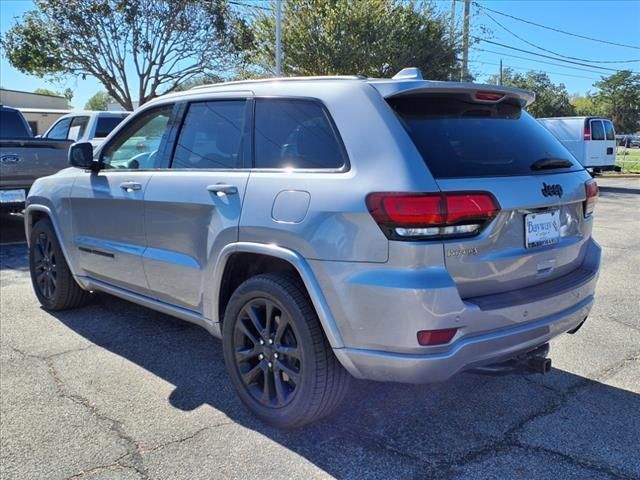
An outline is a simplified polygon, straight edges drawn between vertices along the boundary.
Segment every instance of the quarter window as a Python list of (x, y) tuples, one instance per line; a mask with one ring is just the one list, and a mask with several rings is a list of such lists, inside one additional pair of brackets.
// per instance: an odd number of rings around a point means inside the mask
[(326, 112), (322, 105), (315, 101), (292, 99), (257, 99), (255, 107), (255, 168), (284, 169), (336, 169), (346, 165), (346, 157)]
[(149, 169), (160, 168), (163, 162), (163, 156), (161, 150), (169, 130), (169, 120), (174, 105), (168, 105), (144, 112), (132, 120), (105, 148), (102, 154), (101, 159), (103, 166), (107, 168), (138, 169)]
[(177, 169), (234, 169), (243, 167), (242, 143), (245, 118), (245, 110), (246, 101), (213, 101), (193, 103), (189, 106), (176, 146), (171, 167)]
[(605, 134), (604, 129), (602, 124), (603, 122), (599, 120), (592, 120), (591, 123), (591, 139), (594, 140), (605, 140)]

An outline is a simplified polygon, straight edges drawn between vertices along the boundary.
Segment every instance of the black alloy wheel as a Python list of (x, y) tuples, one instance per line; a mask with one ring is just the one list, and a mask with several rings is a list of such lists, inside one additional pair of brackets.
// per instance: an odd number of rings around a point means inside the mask
[(233, 340), (236, 364), (242, 379), (252, 397), (263, 405), (272, 408), (278, 408), (287, 405), (295, 397), (299, 385), (303, 367), (301, 353), (293, 326), (288, 314), (274, 301), (264, 298), (257, 298), (248, 302), (240, 312), (235, 325)]
[(55, 295), (57, 286), (57, 262), (56, 255), (51, 238), (44, 232), (39, 232), (33, 253), (35, 282), (42, 296), (49, 300), (53, 299)]

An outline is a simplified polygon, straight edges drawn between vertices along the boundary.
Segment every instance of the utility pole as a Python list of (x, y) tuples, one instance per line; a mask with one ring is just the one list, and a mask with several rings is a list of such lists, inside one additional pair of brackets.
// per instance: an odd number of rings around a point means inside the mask
[(469, 43), (469, 30), (470, 10), (470, 6), (471, 0), (464, 0), (464, 7), (463, 30), (463, 55), (462, 64), (461, 81), (468, 81), (468, 65)]
[(502, 85), (503, 83), (503, 70), (502, 59), (500, 59), (500, 63), (499, 80), (499, 85)]
[(282, 4), (281, 0), (276, 0), (276, 50), (275, 48), (276, 54), (275, 62), (276, 64), (276, 76), (279, 77), (281, 76), (281, 58), (282, 54), (281, 35), (281, 8)]
[[(450, 37), (451, 49), (455, 48), (456, 38), (455, 18), (456, 14), (456, 0), (451, 0), (450, 26), (450, 32), (449, 30)], [(453, 75), (453, 71), (450, 75), (450, 80), (454, 81)]]

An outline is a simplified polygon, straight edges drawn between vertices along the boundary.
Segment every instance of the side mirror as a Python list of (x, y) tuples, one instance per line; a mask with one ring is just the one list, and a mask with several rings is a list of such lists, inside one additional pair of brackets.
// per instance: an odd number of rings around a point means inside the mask
[(72, 143), (68, 153), (69, 164), (75, 167), (96, 171), (98, 168), (98, 162), (93, 161), (93, 145), (89, 142)]

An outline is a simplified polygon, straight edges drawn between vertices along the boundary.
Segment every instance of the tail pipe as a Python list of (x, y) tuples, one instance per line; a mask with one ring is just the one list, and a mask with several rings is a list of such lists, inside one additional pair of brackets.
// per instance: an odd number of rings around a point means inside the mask
[(550, 372), (552, 367), (552, 361), (547, 356), (549, 352), (549, 344), (547, 343), (535, 349), (518, 356), (510, 360), (504, 362), (477, 367), (471, 370), (471, 372), (488, 375), (503, 375), (517, 373), (535, 373), (546, 374)]

